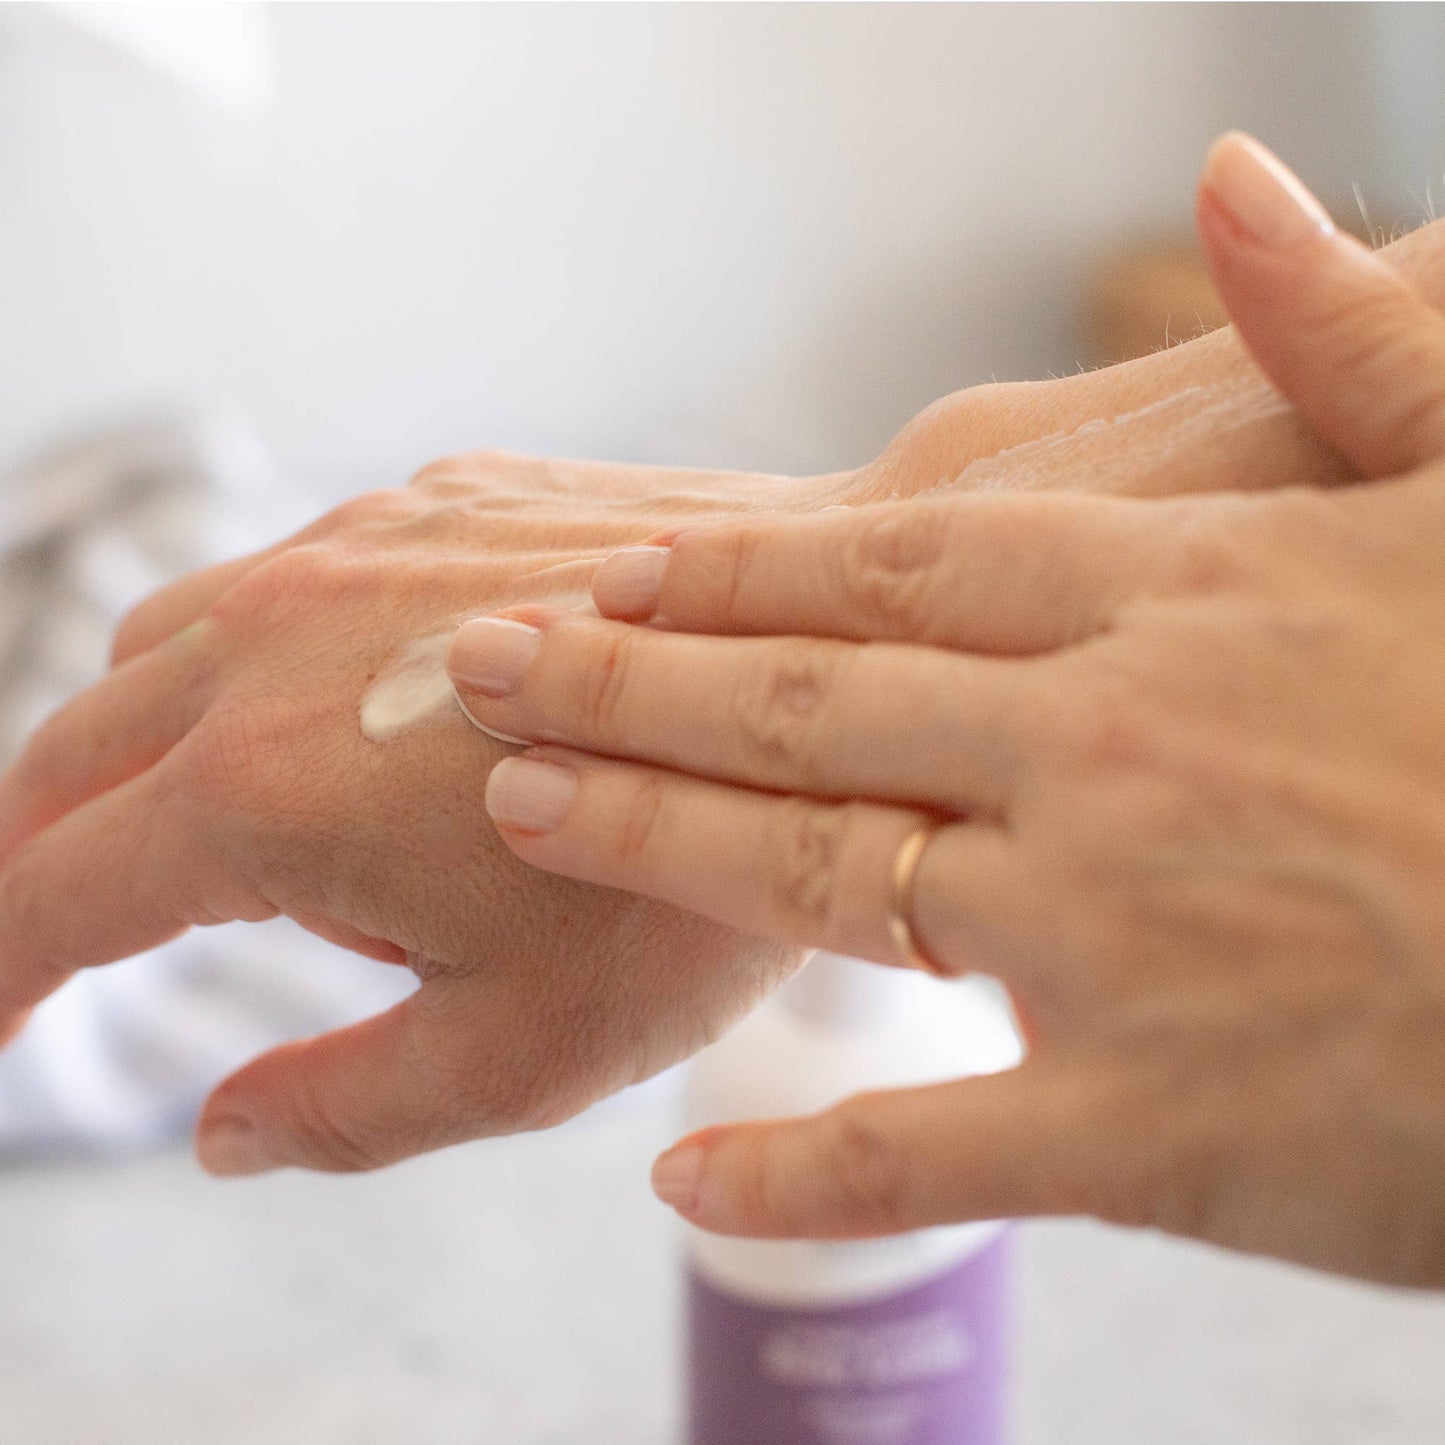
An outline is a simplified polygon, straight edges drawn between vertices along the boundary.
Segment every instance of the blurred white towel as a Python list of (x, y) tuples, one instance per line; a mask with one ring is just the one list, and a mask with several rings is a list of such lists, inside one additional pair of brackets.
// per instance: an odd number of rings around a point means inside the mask
[[(115, 429), (0, 481), (0, 763), (8, 762), (32, 727), (59, 704), (103, 674), (115, 623), (132, 602), (186, 571), (266, 545), (305, 522), (315, 510), (297, 488), (284, 481), (252, 433), (223, 417), (145, 422)], [(270, 1044), (335, 1026), (385, 1007), (415, 985), (409, 973), (344, 955), (283, 921), (200, 930), (142, 957), (80, 975), (40, 1008), (19, 1040), (0, 1055), (0, 1158), (76, 1148), (126, 1150), (171, 1137), (186, 1125), (207, 1089), (226, 1072)]]

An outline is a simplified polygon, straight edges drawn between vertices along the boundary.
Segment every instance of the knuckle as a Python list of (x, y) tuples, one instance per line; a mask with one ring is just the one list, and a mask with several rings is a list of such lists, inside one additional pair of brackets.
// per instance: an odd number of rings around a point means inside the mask
[(244, 627), (303, 602), (333, 601), (355, 581), (341, 563), (336, 548), (326, 543), (317, 541), (293, 546), (260, 564), (242, 577), (211, 606), (210, 615), (224, 628)]
[(642, 860), (654, 854), (657, 840), (665, 834), (664, 811), (667, 793), (662, 778), (649, 775), (639, 779), (629, 799), (619, 827), (615, 844), (618, 862), (625, 867), (634, 867)]
[(1263, 493), (1211, 499), (1207, 505), (1182, 509), (1186, 520), (1175, 532), (1172, 579), (1176, 591), (1183, 596), (1211, 598), (1220, 596), (1282, 598), (1319, 593), (1322, 579), (1333, 583), (1355, 570), (1379, 541), (1339, 494), (1307, 486), (1289, 486)]
[(783, 804), (784, 814), (774, 835), (776, 855), (767, 873), (772, 881), (773, 907), (785, 927), (806, 942), (828, 937), (839, 910), (840, 862), (852, 804), (828, 806), (792, 799)]
[(830, 723), (840, 686), (841, 652), (814, 642), (781, 641), (768, 645), (741, 679), (733, 697), (733, 722), (745, 765), (762, 768), (803, 785), (817, 781), (821, 772), (820, 759), (827, 755), (826, 742), (833, 732)]
[(357, 495), (339, 506), (332, 514), (338, 523), (338, 530), (369, 529), (388, 524), (401, 517), (410, 516), (416, 505), (415, 498), (409, 495), (405, 488), (381, 488)]
[(840, 589), (851, 610), (912, 636), (932, 615), (939, 584), (939, 565), (947, 545), (946, 530), (931, 507), (909, 506), (890, 510), (857, 529), (837, 558)]
[(1136, 770), (1152, 757), (1159, 741), (1160, 721), (1137, 690), (1120, 677), (1109, 677), (1082, 687), (1076, 704), (1067, 718), (1054, 721), (1055, 739), (1068, 763), (1079, 773), (1116, 773)]
[(367, 537), (414, 513), (417, 506), (417, 498), (404, 487), (373, 489), (354, 495), (331, 507), (297, 534), (292, 544), (277, 556), (284, 556), (322, 543), (334, 547), (355, 536)]
[(470, 455), (454, 454), (432, 460), (423, 466), (411, 476), (407, 483), (408, 488), (424, 489), (439, 484), (448, 484), (476, 469), (478, 462), (477, 454)]
[(873, 1106), (870, 1095), (857, 1097), (823, 1115), (818, 1123), (822, 1131), (819, 1152), (823, 1175), (829, 1182), (849, 1223), (870, 1232), (893, 1233), (907, 1228), (911, 1217), (912, 1188), (909, 1161), (898, 1137)]
[(751, 577), (757, 571), (764, 533), (755, 525), (743, 523), (717, 531), (682, 536), (674, 543), (670, 570), (680, 572), (685, 566), (698, 584), (706, 585), (715, 602), (715, 613), (725, 626), (739, 621), (744, 591)]
[(609, 743), (625, 735), (625, 715), (628, 703), (637, 635), (627, 628), (608, 632), (601, 638), (595, 654), (589, 661), (580, 678), (577, 702), (577, 712), (586, 736), (598, 742)]
[(408, 487), (425, 489), (435, 487), (445, 490), (458, 482), (473, 483), (507, 477), (527, 477), (546, 464), (530, 456), (501, 449), (490, 448), (450, 454), (429, 462), (413, 475), (408, 482)]
[(219, 706), (207, 714), (170, 758), (167, 765), (174, 791), (189, 804), (264, 817), (277, 811), (280, 800), (293, 795), (292, 784), (300, 785), (304, 764), (298, 764), (284, 708), (247, 702)]
[(377, 1126), (361, 1116), (341, 1113), (326, 1104), (314, 1088), (302, 1087), (293, 1096), (285, 1125), (301, 1155), (307, 1163), (331, 1172), (344, 1173), (366, 1172), (388, 1164), (397, 1156), (394, 1144)]
[(1011, 429), (1018, 426), (1022, 398), (1036, 391), (1042, 383), (1030, 382), (992, 382), (978, 384), (939, 399), (929, 405), (919, 414), (918, 421), (923, 428), (955, 430), (961, 426), (991, 434), (1000, 428)]
[(1173, 589), (1184, 596), (1207, 597), (1243, 590), (1257, 579), (1258, 538), (1256, 524), (1260, 508), (1256, 498), (1212, 498), (1207, 504), (1181, 508), (1181, 525), (1175, 530), (1171, 561)]
[(1033, 433), (1023, 431), (1020, 418), (1030, 418), (1037, 406), (1040, 389), (1048, 383), (986, 383), (944, 396), (927, 406), (906, 424), (875, 463), (863, 469), (859, 480), (877, 501), (917, 489), (920, 479), (928, 486), (953, 479), (968, 463), (992, 456)]

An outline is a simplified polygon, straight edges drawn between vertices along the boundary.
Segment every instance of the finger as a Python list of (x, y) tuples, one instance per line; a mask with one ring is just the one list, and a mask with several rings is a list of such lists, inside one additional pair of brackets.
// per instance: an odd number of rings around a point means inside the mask
[(204, 1168), (218, 1176), (253, 1175), (288, 1166), (347, 1173), (380, 1167), (411, 1155), (488, 1133), (489, 1113), (483, 1104), (470, 1108), (447, 1079), (488, 1073), (486, 1050), (471, 1040), (473, 1054), (460, 1075), (454, 1039), (437, 1011), (415, 994), (383, 1013), (356, 1025), (271, 1050), (222, 1082), (207, 1101), (197, 1128), (197, 1154)]
[(24, 839), (86, 801), (148, 770), (188, 733), (209, 705), (216, 658), (214, 629), (204, 621), (174, 637), (168, 644), (134, 657), (68, 703), (36, 731), (15, 763), (0, 778), (0, 863)]
[[(505, 843), (523, 860), (548, 871), (669, 902), (745, 932), (885, 963), (902, 963), (888, 929), (893, 906), (893, 865), (902, 844), (921, 824), (917, 813), (866, 802), (829, 803), (735, 788), (666, 771), (546, 747), (497, 764), (488, 781), (485, 804)], [(943, 972), (989, 971), (1010, 978), (1037, 922), (1028, 882), (1013, 843), (1002, 830), (978, 821), (945, 826), (931, 841), (915, 874), (913, 914), (916, 934), (928, 957)]]
[(918, 1088), (858, 1095), (814, 1116), (713, 1127), (687, 1137), (654, 1164), (653, 1185), (659, 1197), (700, 1228), (726, 1234), (771, 1238), (858, 1238), (964, 1221), (1047, 1215), (1114, 1213), (1104, 1201), (1122, 1188), (1120, 1179), (1137, 1147), (1129, 1144), (1117, 1085), (1063, 1066), (1029, 1063), (1008, 1072)]
[(959, 495), (817, 513), (800, 518), (762, 517), (679, 533), (669, 546), (624, 549), (605, 560), (594, 575), (593, 600), (603, 616), (690, 632), (771, 634), (785, 632), (856, 639), (909, 640), (993, 653), (1036, 653), (1075, 643), (1105, 628), (1119, 606), (1159, 585), (1166, 557), (1154, 543), (1164, 504), (1114, 498), (1050, 494), (1025, 496)]
[(1249, 137), (1230, 133), (1214, 144), (1202, 174), (1197, 211), (1199, 227), (1215, 280), (1238, 331), (1263, 370), (1319, 434), (1367, 477), (1395, 475), (1445, 454), (1445, 319), (1384, 259), (1333, 226), (1323, 208), (1276, 158)]
[(154, 768), (70, 812), (23, 844), (0, 871), (0, 1018), (14, 1016), (46, 997), (78, 969), (108, 963), (165, 943), (193, 924), (275, 917), (276, 910), (237, 886), (226, 867), (218, 827), (196, 827), (192, 811), (176, 807), (163, 768)]
[(201, 617), (234, 584), (281, 547), (275, 547), (193, 572), (164, 587), (138, 604), (120, 623), (112, 647), (112, 666), (120, 666), (170, 638)]
[(521, 608), (504, 617), (476, 619), (458, 630), (448, 663), (463, 708), (484, 729), (514, 738), (553, 742), (759, 787), (837, 797), (866, 797), (955, 811), (1002, 810), (1027, 760), (1031, 734), (1051, 711), (1047, 677), (1034, 662), (964, 655), (938, 649), (796, 638), (720, 638), (655, 631), (553, 609)]

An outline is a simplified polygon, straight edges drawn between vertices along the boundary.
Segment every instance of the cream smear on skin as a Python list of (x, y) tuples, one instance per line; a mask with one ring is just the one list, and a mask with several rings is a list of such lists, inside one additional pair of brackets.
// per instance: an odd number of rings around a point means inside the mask
[[(1096, 476), (1116, 475), (1134, 491), (1145, 477), (1169, 474), (1172, 489), (1191, 474), (1190, 460), (1203, 454), (1224, 435), (1266, 425), (1289, 412), (1288, 403), (1266, 387), (1237, 383), (1196, 385), (1114, 418), (1091, 420), (1071, 430), (1032, 440), (968, 465), (936, 492), (1064, 489), (1096, 463)], [(1127, 433), (1127, 451), (1122, 466), (1119, 460), (1120, 433)], [(1201, 477), (1201, 485), (1214, 479)]]
[[(526, 740), (506, 735), (479, 722), (463, 705), (447, 673), (446, 658), (461, 617), (449, 627), (412, 641), (385, 666), (362, 697), (358, 713), (361, 733), (371, 742), (384, 743), (419, 724), (457, 710), (478, 729), (501, 742), (525, 746)], [(575, 594), (547, 599), (549, 604), (596, 615), (589, 596)]]

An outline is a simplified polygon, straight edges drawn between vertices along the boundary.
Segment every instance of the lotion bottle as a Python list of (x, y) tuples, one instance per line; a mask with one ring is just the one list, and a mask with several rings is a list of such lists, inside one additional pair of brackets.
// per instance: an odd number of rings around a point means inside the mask
[[(1003, 1222), (984, 1222), (861, 1241), (751, 1241), (687, 1229), (688, 1445), (1002, 1445), (1004, 1429), (1010, 1278), (1008, 1229)], [(1012, 1067), (1022, 1054), (1007, 1006), (998, 987), (981, 978), (950, 982), (819, 952), (780, 992), (692, 1062), (686, 1093), (687, 1127), (812, 1112), (862, 1090), (926, 1083)]]

